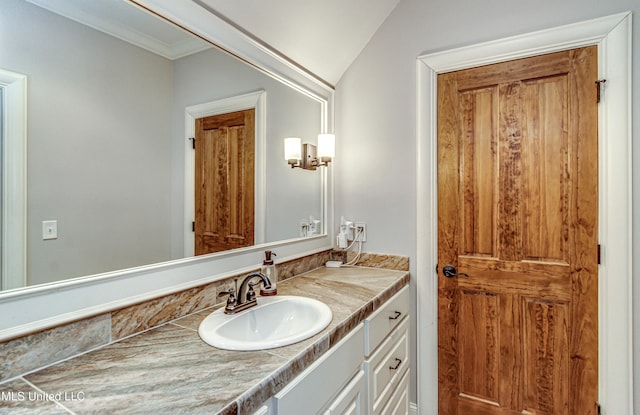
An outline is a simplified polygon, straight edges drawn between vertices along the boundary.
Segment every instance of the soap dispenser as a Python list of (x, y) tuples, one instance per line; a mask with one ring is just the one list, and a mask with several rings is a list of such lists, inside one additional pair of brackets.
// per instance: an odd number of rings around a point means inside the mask
[(271, 289), (267, 290), (261, 289), (260, 295), (265, 296), (277, 295), (277, 282), (278, 280), (276, 267), (272, 258), (272, 256), (277, 255), (268, 249), (265, 253), (265, 259), (261, 268), (261, 273), (265, 275), (269, 279), (271, 283)]

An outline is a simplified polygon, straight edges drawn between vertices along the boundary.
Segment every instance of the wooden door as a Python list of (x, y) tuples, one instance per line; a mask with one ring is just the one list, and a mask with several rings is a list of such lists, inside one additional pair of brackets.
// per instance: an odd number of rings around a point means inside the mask
[(255, 109), (248, 110), (196, 119), (195, 156), (195, 255), (199, 255), (252, 245), (254, 244), (254, 207)]
[[(590, 47), (443, 74), (438, 77), (438, 272), (439, 415), (535, 414), (540, 415), (596, 415), (597, 390), (597, 262), (597, 113), (596, 92), (597, 68), (596, 47)], [(465, 276), (445, 278), (443, 266), (452, 265)]]

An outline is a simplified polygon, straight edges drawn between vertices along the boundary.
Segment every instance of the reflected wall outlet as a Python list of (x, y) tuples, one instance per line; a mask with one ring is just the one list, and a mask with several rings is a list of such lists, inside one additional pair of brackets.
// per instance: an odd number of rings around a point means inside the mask
[(49, 220), (47, 221), (43, 221), (42, 224), (42, 239), (44, 240), (57, 239), (57, 220)]

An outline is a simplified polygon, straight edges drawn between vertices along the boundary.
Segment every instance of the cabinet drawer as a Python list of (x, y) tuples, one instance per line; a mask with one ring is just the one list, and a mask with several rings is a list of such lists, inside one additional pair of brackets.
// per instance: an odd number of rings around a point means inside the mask
[(365, 375), (363, 370), (360, 370), (356, 376), (334, 401), (323, 415), (366, 415), (366, 410), (365, 397), (366, 393), (365, 388)]
[(378, 346), (382, 341), (405, 317), (409, 315), (410, 301), (409, 287), (406, 286), (389, 300), (384, 305), (365, 320), (365, 356), (369, 356)]
[(363, 325), (359, 326), (297, 377), (273, 398), (274, 412), (280, 415), (316, 414), (325, 407), (328, 402), (347, 384), (360, 368), (363, 360), (362, 351), (362, 345), (364, 340)]
[(368, 397), (370, 413), (375, 414), (379, 414), (400, 382), (409, 365), (409, 344), (408, 333), (409, 319), (405, 317), (400, 324), (388, 337), (370, 358), (363, 363), (368, 377)]
[(393, 393), (387, 404), (383, 409), (382, 414), (387, 415), (409, 415), (409, 391), (408, 387), (409, 383), (409, 370), (407, 370), (395, 391)]
[(264, 405), (253, 413), (252, 415), (270, 415), (271, 413), (270, 406), (266, 405)]

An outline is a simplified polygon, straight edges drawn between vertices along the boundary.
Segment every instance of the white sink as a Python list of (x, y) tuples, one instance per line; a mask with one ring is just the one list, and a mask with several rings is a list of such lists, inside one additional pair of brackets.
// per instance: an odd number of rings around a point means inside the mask
[(258, 305), (247, 310), (231, 315), (224, 314), (224, 308), (218, 309), (203, 320), (199, 327), (199, 335), (207, 343), (218, 348), (230, 350), (260, 350), (284, 346), (304, 340), (316, 334), (328, 326), (332, 319), (332, 312), (327, 305), (317, 300), (305, 297), (293, 296), (274, 296), (257, 298)]

